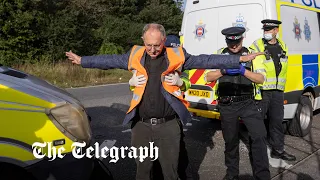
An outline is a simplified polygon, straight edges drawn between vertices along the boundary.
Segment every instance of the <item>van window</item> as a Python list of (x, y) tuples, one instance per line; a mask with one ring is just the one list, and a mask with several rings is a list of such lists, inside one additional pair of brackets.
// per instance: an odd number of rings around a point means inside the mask
[(320, 50), (320, 16), (318, 12), (308, 10), (295, 7), (287, 6), (283, 5), (281, 8), (282, 32), (282, 38), (288, 46), (289, 50), (289, 54), (319, 54)]

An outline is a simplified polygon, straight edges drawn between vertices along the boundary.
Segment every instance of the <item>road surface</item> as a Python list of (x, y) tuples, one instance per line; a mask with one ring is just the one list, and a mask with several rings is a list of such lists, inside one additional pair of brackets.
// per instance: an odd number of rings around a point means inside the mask
[[(126, 82), (125, 84), (120, 84), (101, 86), (72, 89), (66, 89), (80, 100), (85, 106), (88, 113), (92, 118), (91, 124), (94, 137), (97, 142), (101, 143), (105, 140), (116, 140), (116, 147), (126, 146), (130, 147), (130, 125), (122, 126), (122, 121), (129, 106), (128, 106), (132, 95), (129, 90), (129, 86)], [(224, 157), (224, 143), (221, 132), (220, 121), (200, 118), (194, 118), (190, 126), (184, 127), (185, 139), (189, 160), (189, 164), (187, 168), (188, 179), (198, 179), (209, 180), (214, 179), (219, 180), (223, 178), (225, 174)], [(285, 138), (286, 150), (291, 153), (296, 155), (297, 161), (291, 163), (281, 162), (278, 160), (270, 159), (270, 168), (273, 179), (278, 180), (315, 180), (320, 179), (320, 114), (314, 116), (313, 126), (310, 134), (303, 138), (289, 136), (287, 134)], [(127, 158), (121, 159), (115, 163), (110, 163), (107, 157), (104, 161), (110, 169), (113, 175), (115, 180), (124, 180), (135, 179), (135, 164), (134, 159)], [(252, 173), (246, 149), (242, 143), (240, 155), (240, 179), (252, 179)]]

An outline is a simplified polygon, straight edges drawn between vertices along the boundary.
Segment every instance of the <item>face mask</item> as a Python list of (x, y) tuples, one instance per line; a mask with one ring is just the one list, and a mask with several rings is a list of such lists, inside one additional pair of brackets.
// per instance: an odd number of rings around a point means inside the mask
[(264, 34), (264, 39), (269, 40), (271, 40), (273, 37), (272, 33), (267, 33), (269, 34)]

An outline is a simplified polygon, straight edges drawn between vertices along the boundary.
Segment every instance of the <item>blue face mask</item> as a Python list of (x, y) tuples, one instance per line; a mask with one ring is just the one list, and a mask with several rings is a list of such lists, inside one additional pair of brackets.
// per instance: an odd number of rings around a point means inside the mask
[(268, 41), (272, 39), (273, 37), (272, 33), (268, 33), (264, 34), (264, 39), (268, 40)]

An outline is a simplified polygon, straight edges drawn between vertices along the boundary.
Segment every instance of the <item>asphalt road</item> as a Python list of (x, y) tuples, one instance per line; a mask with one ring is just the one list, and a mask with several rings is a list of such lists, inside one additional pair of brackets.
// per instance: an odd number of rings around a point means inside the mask
[[(130, 125), (122, 126), (122, 121), (129, 106), (131, 95), (128, 84), (119, 84), (115, 85), (111, 85), (71, 89), (66, 89), (77, 97), (85, 106), (88, 113), (92, 118), (91, 124), (95, 140), (100, 143), (106, 140), (116, 140), (116, 147), (126, 146), (130, 147)], [(190, 126), (184, 127), (186, 147), (188, 152), (189, 162), (187, 173), (189, 179), (218, 180), (222, 179), (225, 175), (224, 156), (224, 143), (221, 132), (220, 121), (198, 118), (194, 118)], [(290, 163), (273, 159), (269, 159), (270, 163), (270, 168), (273, 179), (280, 180), (315, 180), (320, 179), (320, 114), (315, 114), (313, 122), (313, 126), (310, 134), (303, 138), (286, 135), (285, 140), (285, 147), (287, 151), (296, 155), (297, 161)], [(109, 157), (104, 160), (116, 180), (124, 180), (135, 179), (135, 160), (128, 157), (112, 164)], [(240, 169), (241, 179), (252, 179), (252, 172), (245, 146), (241, 143), (240, 160)]]

